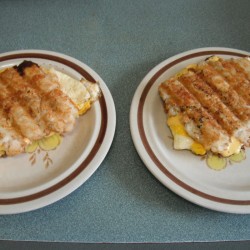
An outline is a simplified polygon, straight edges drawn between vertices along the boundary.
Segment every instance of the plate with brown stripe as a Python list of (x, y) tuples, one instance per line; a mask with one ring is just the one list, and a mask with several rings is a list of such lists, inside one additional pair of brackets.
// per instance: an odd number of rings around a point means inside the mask
[(158, 92), (158, 88), (161, 83), (175, 74), (188, 65), (200, 62), (211, 56), (216, 55), (225, 59), (250, 56), (249, 52), (236, 49), (217, 47), (204, 48), (196, 49), (182, 53), (165, 60), (155, 67), (147, 74), (139, 85), (135, 93), (131, 104), (130, 113), (130, 128), (133, 141), (139, 155), (150, 172), (165, 186), (180, 196), (193, 203), (203, 207), (218, 211), (232, 213), (250, 213), (250, 154), (248, 149), (246, 149), (246, 159), (238, 163), (227, 162), (227, 167), (220, 171), (216, 171), (208, 167), (204, 158), (193, 154), (189, 151), (185, 150), (174, 150), (170, 131), (166, 124), (167, 117), (165, 112)]
[(68, 195), (83, 184), (98, 168), (101, 164), (109, 150), (114, 136), (116, 123), (116, 115), (115, 108), (112, 96), (107, 86), (100, 76), (92, 69), (84, 63), (74, 58), (60, 53), (42, 50), (21, 50), (0, 54), (0, 70), (17, 65), (26, 60), (31, 61), (39, 65), (52, 67), (78, 80), (85, 79), (92, 82), (98, 82), (101, 89), (101, 95), (98, 101), (94, 103), (89, 111), (78, 119), (72, 132), (65, 135), (60, 144), (56, 149), (49, 151), (44, 150), (39, 147), (31, 153), (25, 153), (12, 157), (4, 157), (0, 158), (0, 214), (10, 214), (26, 212), (49, 205)]

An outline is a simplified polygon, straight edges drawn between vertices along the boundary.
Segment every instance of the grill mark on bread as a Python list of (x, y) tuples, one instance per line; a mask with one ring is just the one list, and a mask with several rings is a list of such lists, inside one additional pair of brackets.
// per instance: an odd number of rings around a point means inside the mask
[(247, 105), (249, 105), (250, 103), (250, 82), (247, 76), (247, 74), (245, 70), (240, 66), (239, 62), (243, 60), (244, 59), (232, 60), (234, 59), (228, 60), (221, 60), (221, 59), (217, 61), (208, 61), (208, 64), (215, 68), (226, 80), (235, 91), (246, 101)]
[(24, 68), (23, 71), (23, 76), (25, 80), (31, 84), (34, 84), (38, 88), (45, 93), (47, 93), (55, 89), (60, 87), (59, 83), (56, 76), (52, 74), (46, 74), (43, 70), (42, 68), (35, 64), (34, 64), (29, 67)]
[(75, 123), (75, 119), (78, 115), (78, 110), (67, 95), (65, 94), (59, 89), (60, 85), (57, 79), (56, 75), (52, 74), (53, 73), (47, 74), (45, 73), (41, 67), (40, 69), (37, 65), (33, 65), (24, 69), (24, 77), (30, 84), (34, 84), (43, 93), (41, 103), (41, 107), (43, 115), (49, 129), (53, 130), (61, 134), (70, 131), (73, 127)]
[[(217, 140), (220, 136), (220, 133), (225, 134), (220, 125), (216, 121), (202, 106), (197, 100), (178, 80), (173, 79), (163, 83), (162, 88), (171, 96), (172, 100), (182, 113), (181, 118), (184, 125), (191, 124), (195, 125), (195, 131), (192, 135), (189, 133), (190, 136), (198, 142), (202, 144), (206, 148), (210, 148), (213, 142)], [(166, 100), (166, 104), (169, 105), (168, 100)]]
[[(71, 130), (73, 127), (75, 123), (75, 119), (78, 115), (78, 111), (74, 106), (71, 101), (62, 91), (58, 89), (55, 89), (45, 94), (42, 99), (41, 108), (42, 109), (44, 114), (43, 116), (47, 123), (50, 129), (62, 134)], [(74, 112), (72, 114), (72, 110), (73, 108)]]
[(232, 59), (232, 61), (239, 65), (239, 67), (243, 70), (246, 75), (247, 78), (250, 82), (250, 57), (246, 58), (236, 59)]
[(7, 115), (8, 115), (8, 118), (12, 121), (13, 127), (17, 127), (23, 136), (31, 140), (35, 140), (39, 139), (44, 135), (40, 128), (25, 107), (21, 105), (19, 101), (20, 99), (14, 91), (10, 91), (8, 87), (8, 83), (6, 86), (4, 83), (4, 77), (0, 77), (1, 81), (0, 80), (1, 88), (1, 102)]
[(218, 72), (210, 65), (206, 63), (203, 63), (199, 65), (200, 69), (199, 75), (218, 95), (223, 103), (242, 121), (248, 121), (250, 117), (250, 110), (247, 104), (244, 99), (239, 96), (237, 92), (232, 88), (219, 72)]
[(188, 72), (188, 73), (181, 76), (179, 80), (196, 98), (200, 103), (213, 117), (231, 136), (235, 130), (239, 128), (241, 124), (239, 120), (227, 107), (220, 99), (214, 90), (205, 83), (199, 76), (192, 72)]
[(12, 95), (16, 96), (20, 105), (24, 108), (29, 115), (33, 118), (34, 122), (38, 124), (42, 132), (41, 136), (45, 136), (46, 124), (42, 118), (41, 113), (41, 98), (42, 94), (36, 86), (28, 83), (24, 78), (20, 76), (19, 72), (17, 72), (16, 68), (10, 68), (6, 70), (0, 75), (0, 78), (7, 88)]
[(20, 153), (23, 152), (24, 148), (27, 144), (27, 142), (23, 136), (20, 130), (16, 125), (14, 121), (14, 119), (11, 115), (11, 108), (14, 101), (15, 103), (13, 96), (7, 91), (6, 87), (2, 84), (2, 80), (0, 78), (0, 140), (6, 151), (6, 154), (12, 156)]

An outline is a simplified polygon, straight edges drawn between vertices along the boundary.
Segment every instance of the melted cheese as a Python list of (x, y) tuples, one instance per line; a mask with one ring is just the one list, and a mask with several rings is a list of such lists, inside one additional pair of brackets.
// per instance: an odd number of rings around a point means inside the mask
[[(188, 134), (185, 129), (185, 128), (180, 119), (180, 115), (175, 115), (177, 116), (172, 116), (168, 118), (167, 123), (170, 128), (174, 138), (174, 148), (178, 150), (182, 150), (185, 149), (190, 150), (194, 153), (198, 155), (202, 155), (206, 154), (206, 151), (202, 144), (199, 143), (193, 140)], [(225, 147), (224, 147), (220, 150), (219, 151), (219, 147), (222, 143), (219, 139), (215, 146), (213, 147), (217, 147), (217, 150), (222, 156), (227, 157), (234, 154), (238, 154), (239, 153), (242, 146), (242, 145), (236, 138), (232, 136), (229, 144)]]
[(230, 156), (234, 154), (238, 154), (240, 152), (242, 145), (243, 144), (239, 142), (236, 138), (232, 136), (231, 138), (231, 142), (228, 146), (226, 150), (221, 151), (220, 154), (225, 157), (226, 157)]
[(185, 149), (190, 150), (194, 153), (198, 155), (204, 155), (206, 152), (205, 148), (199, 143), (194, 141), (187, 133), (182, 123), (181, 124), (180, 116), (178, 115), (174, 116), (172, 116), (168, 118), (167, 123), (170, 128), (174, 138), (174, 148), (180, 150)]

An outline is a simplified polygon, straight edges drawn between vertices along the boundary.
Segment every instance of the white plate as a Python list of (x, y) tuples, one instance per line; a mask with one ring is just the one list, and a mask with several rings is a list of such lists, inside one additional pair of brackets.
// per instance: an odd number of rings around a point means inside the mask
[(162, 81), (168, 78), (187, 65), (201, 61), (212, 55), (218, 55), (224, 58), (249, 56), (248, 52), (233, 49), (223, 48), (202, 48), (179, 54), (164, 61), (151, 70), (141, 82), (136, 91), (131, 105), (130, 116), (130, 127), (133, 140), (137, 150), (144, 163), (155, 177), (171, 190), (186, 199), (201, 206), (214, 210), (235, 213), (250, 213), (250, 153), (247, 149), (247, 159), (239, 163), (228, 165), (223, 171), (216, 171), (208, 168), (205, 161), (201, 161), (201, 157), (194, 155), (188, 151), (177, 151), (173, 149), (172, 142), (168, 137), (172, 134), (166, 125), (166, 116), (158, 92), (158, 87)]
[(40, 50), (23, 50), (6, 53), (0, 55), (0, 70), (18, 64), (24, 60), (32, 60), (40, 65), (51, 66), (77, 79), (84, 78), (93, 82), (99, 82), (102, 93), (101, 97), (86, 114), (78, 119), (75, 129), (63, 138), (62, 144), (55, 150), (47, 152), (39, 150), (32, 154), (22, 154), (14, 157), (4, 158), (0, 158), (0, 214), (8, 214), (25, 212), (46, 206), (66, 196), (83, 184), (97, 169), (107, 154), (112, 142), (114, 135), (116, 123), (116, 115), (114, 103), (111, 95), (107, 87), (104, 82), (97, 73), (83, 63), (71, 57), (61, 54), (53, 52)]

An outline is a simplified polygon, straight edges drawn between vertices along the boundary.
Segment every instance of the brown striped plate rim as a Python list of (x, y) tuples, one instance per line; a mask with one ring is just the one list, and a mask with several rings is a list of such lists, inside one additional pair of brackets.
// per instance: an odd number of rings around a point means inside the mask
[(107, 154), (112, 142), (115, 130), (116, 120), (115, 106), (109, 89), (99, 75), (87, 65), (76, 59), (61, 53), (43, 50), (22, 50), (18, 51), (8, 52), (0, 55), (0, 63), (14, 63), (12, 61), (28, 59), (38, 60), (43, 59), (49, 63), (58, 63), (70, 68), (79, 74), (84, 78), (90, 81), (100, 83), (102, 94), (96, 105), (100, 105), (100, 128), (96, 139), (90, 151), (76, 169), (63, 179), (49, 187), (27, 195), (8, 198), (0, 198), (0, 214), (8, 214), (26, 212), (48, 205), (64, 197), (72, 192), (86, 181), (97, 169)]
[(248, 52), (235, 49), (216, 47), (211, 48), (204, 48), (191, 50), (172, 57), (164, 61), (155, 67), (147, 74), (138, 87), (133, 99), (130, 112), (130, 127), (133, 140), (136, 148), (140, 156), (145, 164), (154, 176), (167, 187), (184, 198), (194, 203), (207, 208), (223, 212), (240, 213), (250, 213), (250, 199), (230, 199), (218, 196), (217, 194), (210, 194), (193, 187), (192, 183), (188, 183), (183, 179), (179, 178), (172, 172), (159, 160), (154, 152), (150, 142), (144, 129), (145, 125), (143, 121), (144, 113), (145, 101), (153, 86), (160, 77), (169, 70), (190, 59), (195, 59), (199, 57), (208, 57), (214, 55), (240, 57), (249, 56)]

